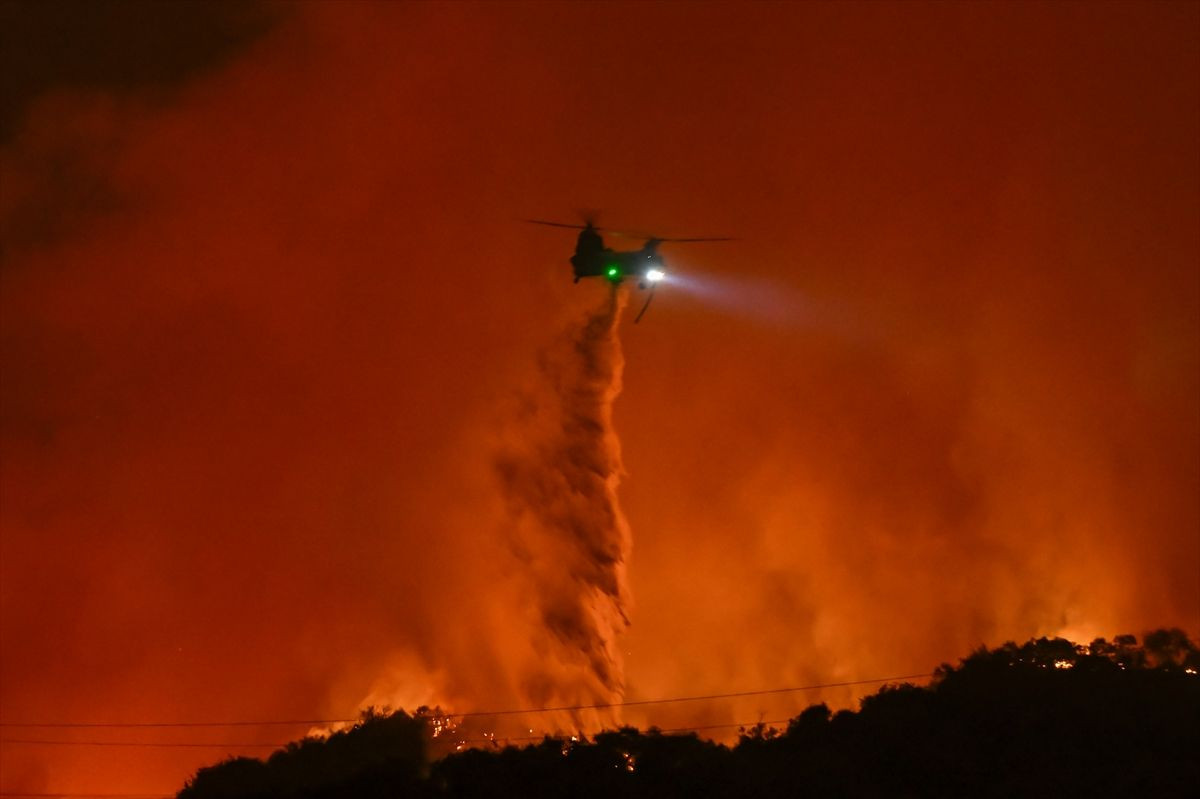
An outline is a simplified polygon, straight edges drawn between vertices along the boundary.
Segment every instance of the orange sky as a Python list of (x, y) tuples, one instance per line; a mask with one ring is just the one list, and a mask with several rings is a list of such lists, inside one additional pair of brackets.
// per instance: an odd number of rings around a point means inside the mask
[[(679, 284), (664, 286), (641, 325), (621, 324), (625, 384), (614, 411), (626, 472), (619, 496), (632, 533), (630, 627), (622, 642), (628, 699), (923, 673), (980, 645), (1058, 632), (1080, 639), (1173, 624), (1200, 632), (1200, 10), (1196, 4), (662, 4), (319, 4), (292, 6), (261, 36), (152, 88), (48, 81), (20, 110), (2, 146), (0, 712), (4, 721), (279, 719), (353, 715), (366, 697), (474, 708), (527, 705), (535, 636), (493, 464), (526, 396), (545, 390), (537, 360), (582, 313), (603, 301), (603, 286), (569, 281), (570, 232), (519, 224), (521, 217), (576, 219), (576, 208), (603, 208), (602, 224), (679, 236), (734, 235), (736, 243), (663, 246)], [(228, 750), (3, 745), (0, 791), (168, 792)], [(669, 726), (782, 718), (820, 697), (815, 694), (627, 712), (628, 721)], [(177, 741), (284, 741), (302, 729), (40, 732), (4, 728), (4, 737)], [(864, 691), (823, 694), (843, 705)]]

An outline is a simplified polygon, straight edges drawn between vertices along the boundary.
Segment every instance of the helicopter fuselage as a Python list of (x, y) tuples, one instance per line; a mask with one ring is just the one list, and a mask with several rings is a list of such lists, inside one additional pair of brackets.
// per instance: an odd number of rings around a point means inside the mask
[(637, 279), (641, 287), (662, 279), (665, 275), (665, 264), (657, 250), (658, 240), (649, 240), (641, 249), (633, 251), (617, 251), (603, 246), (602, 238), (595, 234), (589, 237), (582, 233), (575, 254), (570, 258), (576, 282), (585, 277), (600, 277), (617, 284), (628, 278)]
[[(635, 324), (641, 319), (649, 305), (659, 282), (666, 280), (665, 263), (657, 250), (658, 245), (664, 242), (703, 242), (732, 240), (727, 238), (668, 238), (648, 236), (634, 236), (646, 242), (639, 250), (625, 251), (614, 250), (605, 246), (600, 230), (587, 218), (584, 225), (537, 219), (525, 219), (528, 223), (560, 228), (577, 229), (579, 233), (574, 254), (570, 259), (576, 284), (584, 277), (597, 277), (607, 280), (612, 286), (615, 294), (617, 287), (627, 278), (635, 278), (640, 289), (648, 289), (645, 303), (634, 320)], [(609, 231), (618, 236), (629, 235)]]

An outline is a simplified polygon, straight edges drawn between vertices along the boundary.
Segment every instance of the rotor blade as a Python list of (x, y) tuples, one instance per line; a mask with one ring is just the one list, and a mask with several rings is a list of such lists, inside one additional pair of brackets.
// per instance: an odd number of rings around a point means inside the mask
[[(661, 242), (709, 242), (732, 241), (737, 239), (728, 237), (682, 238), (661, 237), (635, 232), (628, 232), (608, 230), (603, 228), (592, 226), (593, 230), (615, 237), (646, 240), (645, 241), (655, 240)], [(588, 225), (575, 224), (535, 219), (523, 219), (524, 222), (548, 226), (572, 229), (586, 229)]]
[(658, 241), (667, 242), (710, 242), (733, 241), (737, 239), (730, 237), (710, 237), (708, 238), (657, 238)]
[(606, 233), (610, 236), (661, 242), (705, 242), (732, 241), (737, 239), (729, 237), (706, 237), (698, 238), (690, 237), (686, 238), (672, 237), (663, 237), (636, 231), (621, 231), (607, 230)]
[[(586, 229), (586, 225), (563, 223), (550, 221), (531, 219), (525, 219), (524, 222), (556, 227), (576, 229)], [(592, 228), (595, 230), (600, 230), (597, 228)]]
[(624, 230), (626, 231), (608, 229), (603, 231), (609, 236), (621, 238), (648, 241), (657, 237), (636, 231)]

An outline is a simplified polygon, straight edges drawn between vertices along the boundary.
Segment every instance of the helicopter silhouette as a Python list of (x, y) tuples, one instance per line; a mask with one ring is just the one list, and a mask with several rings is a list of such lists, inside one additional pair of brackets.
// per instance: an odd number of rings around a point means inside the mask
[(672, 238), (620, 233), (608, 231), (613, 236), (644, 239), (646, 243), (638, 250), (615, 250), (605, 246), (601, 233), (605, 229), (596, 227), (590, 218), (583, 225), (533, 219), (527, 219), (529, 223), (580, 230), (574, 254), (569, 259), (573, 269), (575, 283), (586, 277), (600, 277), (610, 282), (614, 288), (628, 278), (636, 278), (639, 289), (649, 289), (646, 302), (634, 321), (639, 322), (651, 302), (656, 285), (667, 278), (665, 261), (658, 251), (658, 246), (665, 242), (712, 242), (733, 240), (725, 237), (689, 238)]

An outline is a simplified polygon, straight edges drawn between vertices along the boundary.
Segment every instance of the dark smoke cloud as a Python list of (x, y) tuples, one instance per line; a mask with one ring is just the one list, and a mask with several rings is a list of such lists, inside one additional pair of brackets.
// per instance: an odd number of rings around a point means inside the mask
[(629, 527), (618, 503), (617, 489), (622, 473), (619, 442), (613, 424), (613, 403), (620, 391), (623, 360), (617, 329), (627, 295), (614, 287), (602, 305), (565, 330), (555, 345), (543, 352), (539, 362), (544, 389), (527, 396), (506, 447), (496, 458), (496, 470), (514, 520), (513, 546), (536, 607), (535, 647), (557, 664), (553, 669), (530, 675), (524, 679), (525, 696), (536, 704), (610, 702), (620, 698), (624, 685), (623, 663), (617, 639), (629, 622), (630, 598), (625, 569), (631, 543)]
[(229, 60), (250, 42), (267, 32), (286, 8), (254, 0), (206, 0), (202, 2), (157, 2), (153, 0), (6, 0), (0, 6), (0, 144), (16, 134), (29, 107), (46, 94), (65, 91), (142, 92), (164, 97), (174, 88)]
[(14, 251), (45, 246), (127, 209), (135, 200), (112, 179), (112, 171), (132, 130), (131, 113), (169, 106), (187, 85), (219, 70), (272, 29), (284, 16), (285, 7), (261, 2), (157, 2), (150, 0), (8, 0), (0, 5), (0, 147), (6, 148), (5, 189), (0, 201), (0, 267), (8, 261)]

